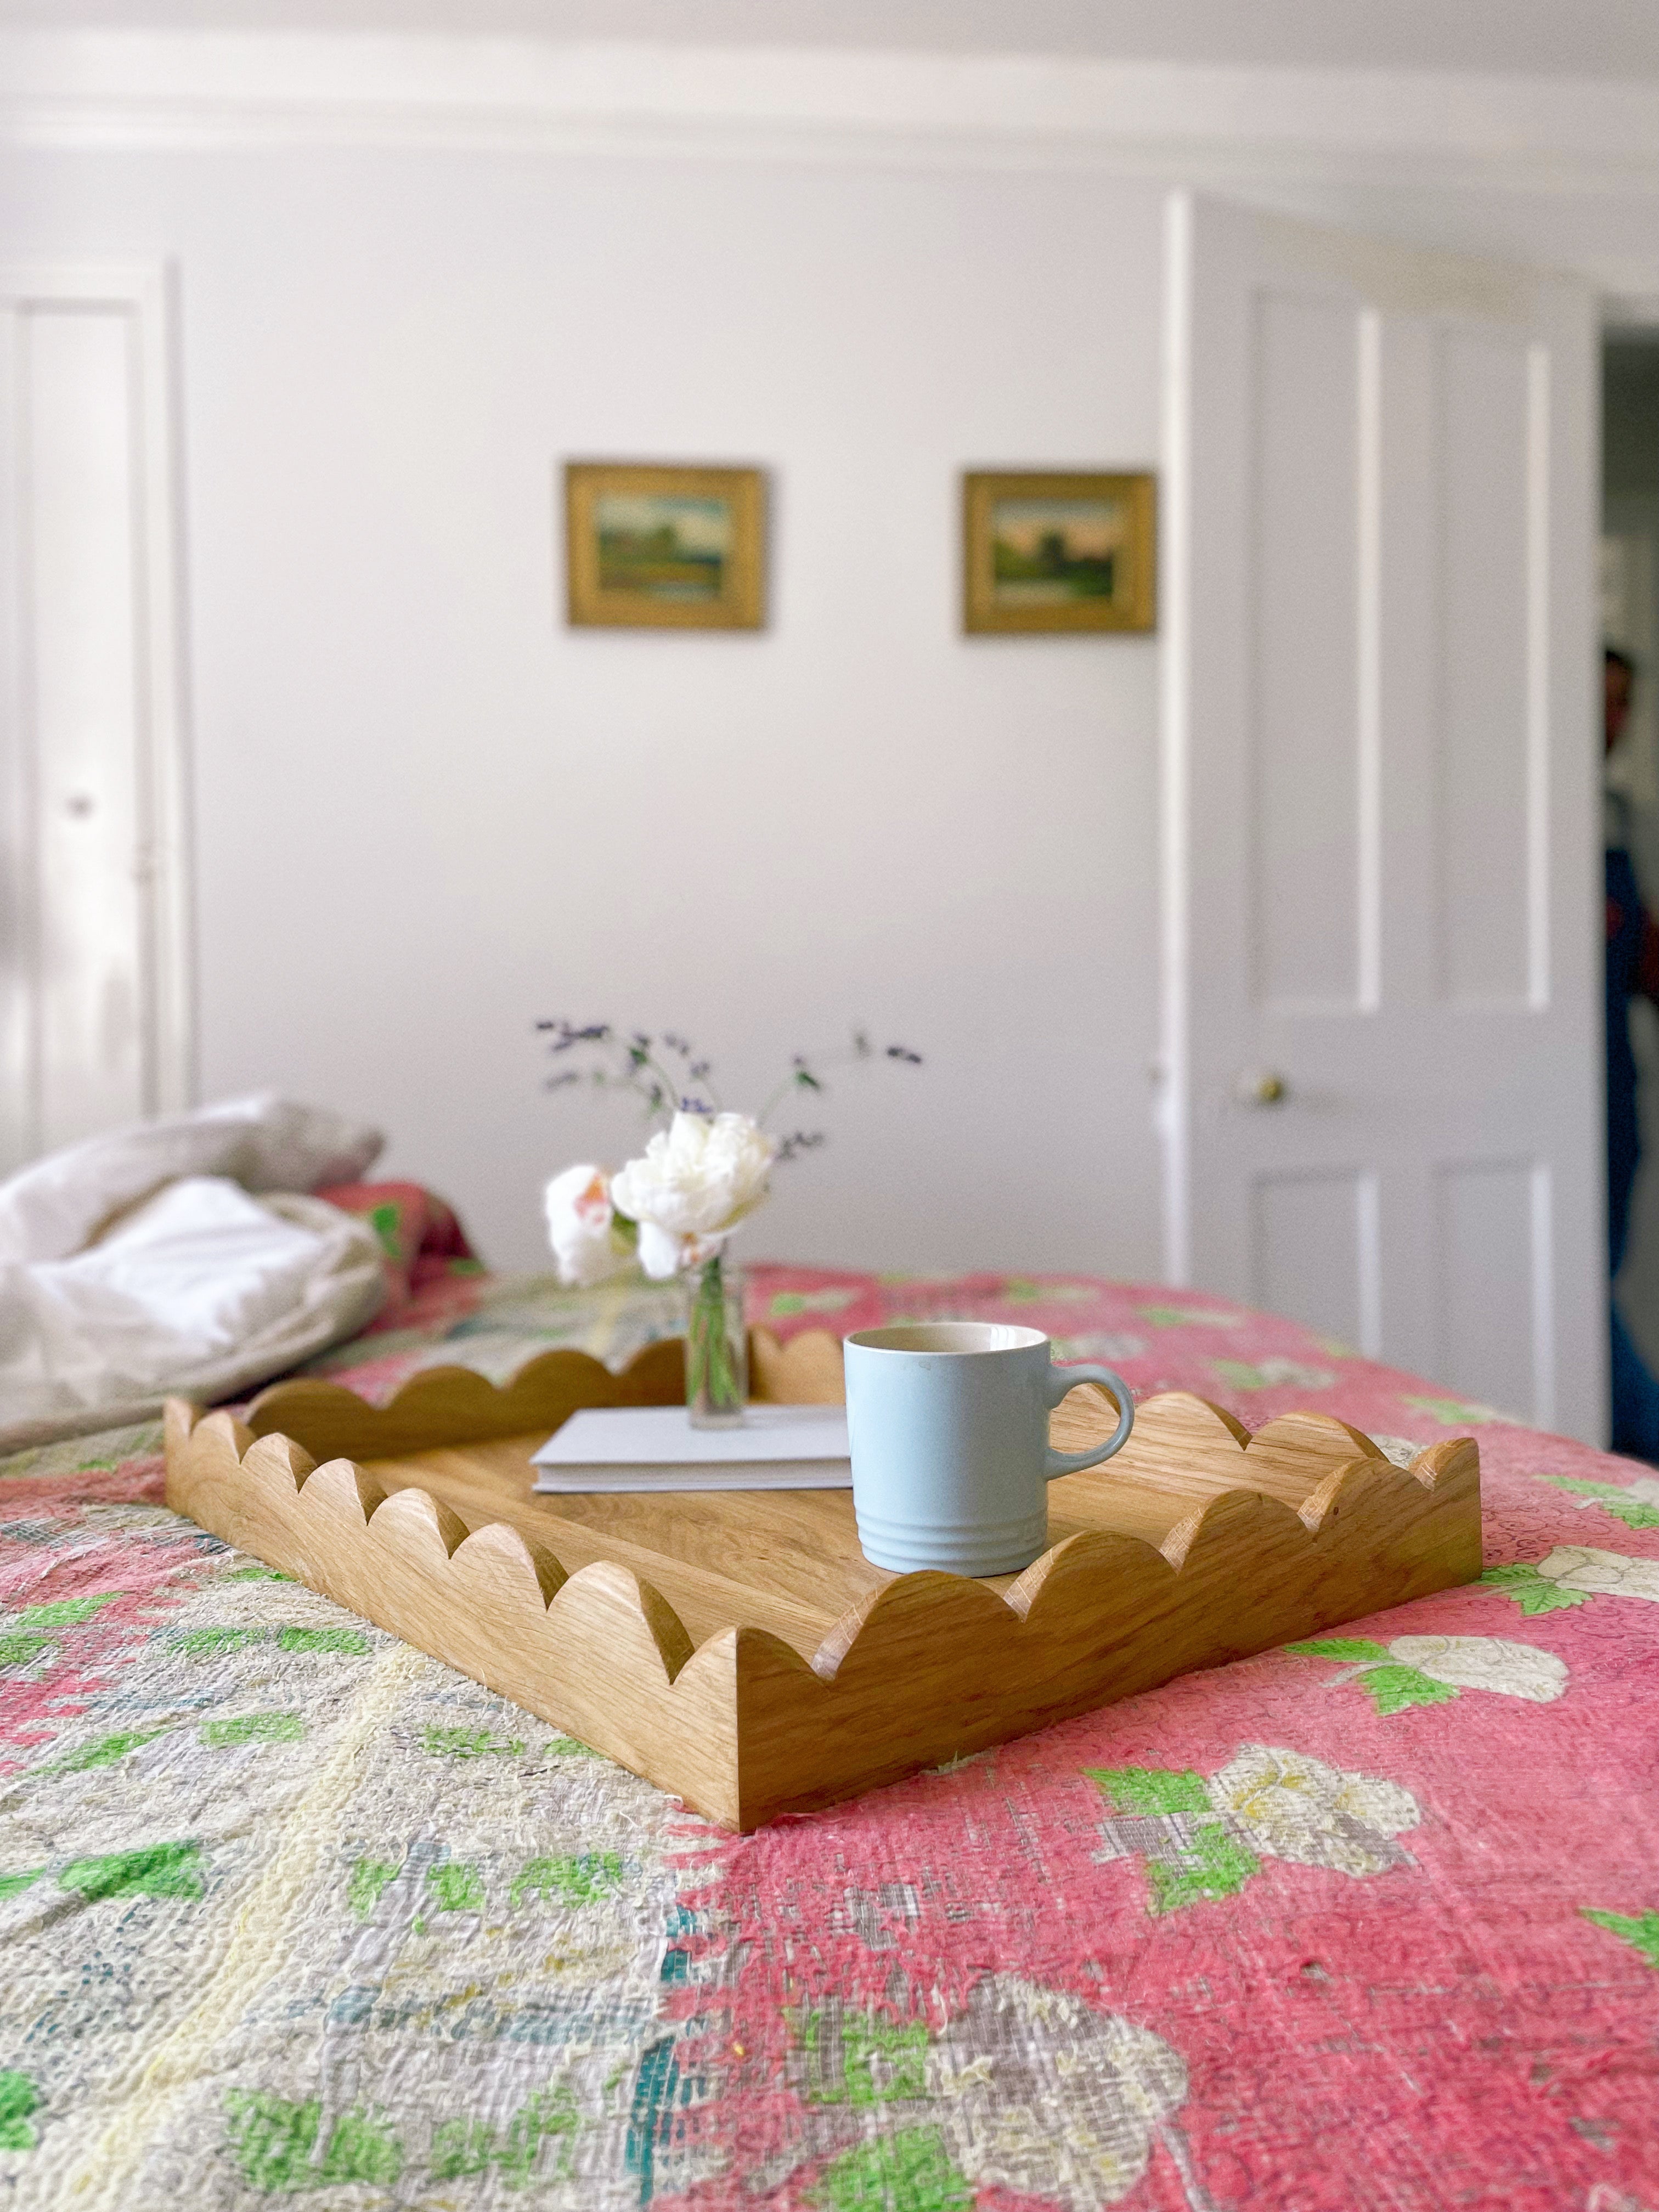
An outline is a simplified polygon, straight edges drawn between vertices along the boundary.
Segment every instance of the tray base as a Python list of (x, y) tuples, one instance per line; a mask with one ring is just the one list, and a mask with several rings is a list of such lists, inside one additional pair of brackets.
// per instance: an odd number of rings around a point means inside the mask
[[(1358, 1431), (1319, 1413), (1283, 1416), (1252, 1437), (1223, 1411), (1182, 1393), (1145, 1401), (1129, 1443), (1114, 1461), (1050, 1486), (1049, 1549), (1018, 1577), (891, 1576), (859, 1551), (850, 1493), (826, 1491), (536, 1495), (530, 1455), (581, 1397), (582, 1370), (558, 1368), (559, 1413), (527, 1432), (409, 1450), (407, 1408), (381, 1423), (393, 1450), (320, 1466), (297, 1443), (175, 1402), (168, 1410), (168, 1501), (204, 1526), (473, 1676), (729, 1826), (744, 1828), (846, 1796), (1202, 1668), (1251, 1654), (1478, 1576), (1481, 1567), (1478, 1452), (1467, 1437), (1432, 1447), (1401, 1471)], [(1057, 1447), (1079, 1449), (1115, 1425), (1111, 1401), (1085, 1385), (1054, 1417)], [(325, 1443), (328, 1406), (319, 1400), (313, 1438)], [(614, 1403), (619, 1384), (606, 1376), (591, 1384)]]

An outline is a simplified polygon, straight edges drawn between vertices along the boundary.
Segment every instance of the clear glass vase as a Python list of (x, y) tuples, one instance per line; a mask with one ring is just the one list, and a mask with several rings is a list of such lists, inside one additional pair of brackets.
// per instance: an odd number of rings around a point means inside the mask
[(686, 1394), (689, 1419), (693, 1426), (713, 1428), (738, 1426), (744, 1419), (748, 1392), (747, 1346), (742, 1274), (716, 1255), (687, 1278)]

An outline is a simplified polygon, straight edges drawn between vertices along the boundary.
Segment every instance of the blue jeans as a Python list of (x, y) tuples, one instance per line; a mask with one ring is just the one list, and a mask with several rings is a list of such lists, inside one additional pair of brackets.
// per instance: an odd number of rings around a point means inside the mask
[(1612, 1448), (1614, 1451), (1659, 1465), (1659, 1384), (1630, 1338), (1615, 1304), (1610, 1307), (1613, 1427)]

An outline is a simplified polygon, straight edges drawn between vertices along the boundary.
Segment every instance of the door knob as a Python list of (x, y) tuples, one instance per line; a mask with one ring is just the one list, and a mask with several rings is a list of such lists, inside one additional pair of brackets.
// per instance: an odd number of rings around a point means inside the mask
[(1268, 1108), (1282, 1103), (1289, 1096), (1289, 1085), (1285, 1078), (1274, 1071), (1249, 1071), (1240, 1075), (1234, 1088), (1240, 1103), (1256, 1108)]

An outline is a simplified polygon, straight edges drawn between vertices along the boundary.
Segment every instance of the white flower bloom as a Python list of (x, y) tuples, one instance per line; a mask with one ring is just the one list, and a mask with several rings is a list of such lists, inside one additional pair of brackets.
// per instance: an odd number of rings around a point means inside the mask
[(647, 1273), (659, 1279), (701, 1263), (720, 1250), (728, 1234), (769, 1195), (769, 1175), (776, 1148), (750, 1116), (731, 1113), (708, 1116), (677, 1111), (669, 1130), (653, 1134), (643, 1157), (629, 1163), (613, 1177), (611, 1196), (616, 1209), (640, 1224), (640, 1257)]
[(1559, 1546), (1538, 1565), (1538, 1574), (1565, 1589), (1659, 1601), (1659, 1561), (1586, 1547)]
[[(1072, 2212), (1100, 2212), (1133, 2191), (1148, 2167), (1155, 2134), (1187, 2099), (1188, 2074), (1180, 2054), (1152, 2032), (1115, 2015), (1096, 2011), (1074, 1995), (1003, 1972), (979, 1981), (965, 2008), (927, 2049), (923, 2060), (928, 2100), (919, 2110), (941, 2131), (953, 2162), (976, 2187), (994, 2185), (1030, 2197), (1055, 2200)], [(1056, 2048), (1064, 2055), (1052, 2069), (1022, 2063), (1024, 2054)]]
[(724, 1235), (678, 1236), (649, 1221), (639, 1224), (638, 1254), (643, 1273), (654, 1280), (668, 1280), (681, 1273), (694, 1269), (723, 1251), (726, 1239)]
[(1568, 1668), (1556, 1654), (1504, 1638), (1477, 1636), (1409, 1636), (1394, 1638), (1387, 1647), (1391, 1658), (1445, 1685), (1496, 1692), (1537, 1702), (1551, 1702), (1560, 1697), (1567, 1686)]
[(551, 1178), (545, 1188), (544, 1203), (550, 1239), (562, 1282), (589, 1287), (618, 1273), (633, 1257), (629, 1244), (618, 1232), (605, 1172), (592, 1164), (580, 1164)]
[(1326, 1867), (1356, 1876), (1373, 1875), (1401, 1863), (1406, 1854), (1388, 1839), (1418, 1825), (1421, 1811), (1411, 1793), (1392, 1782), (1329, 1766), (1302, 1752), (1249, 1744), (1205, 1784), (1212, 1803), (1257, 1853), (1304, 1865)]

